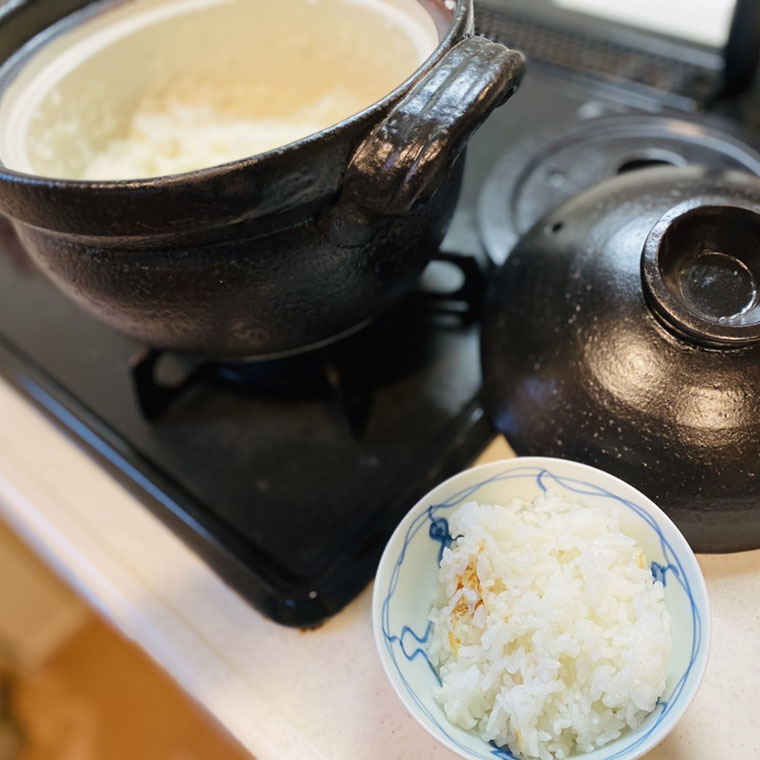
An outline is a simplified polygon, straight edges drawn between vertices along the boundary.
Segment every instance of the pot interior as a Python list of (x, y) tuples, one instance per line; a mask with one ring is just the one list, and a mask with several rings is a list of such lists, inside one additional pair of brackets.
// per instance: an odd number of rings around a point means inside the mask
[(221, 164), (288, 144), (335, 124), (377, 102), (412, 75), (437, 47), (442, 31), (429, 0), (124, 0), (91, 4), (39, 35), (3, 67), (0, 77), (0, 161), (10, 169), (34, 175), (70, 179), (108, 180), (169, 175)]

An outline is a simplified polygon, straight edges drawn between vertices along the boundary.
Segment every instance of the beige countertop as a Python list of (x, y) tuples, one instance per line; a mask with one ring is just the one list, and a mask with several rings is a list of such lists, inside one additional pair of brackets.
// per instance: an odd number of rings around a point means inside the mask
[[(369, 589), (322, 628), (310, 634), (283, 628), (265, 619), (218, 579), (206, 565), (122, 486), (4, 381), (0, 383), (0, 514), (63, 577), (162, 666), (260, 760), (375, 760), (383, 758), (425, 760), (453, 758), (410, 719), (383, 675), (372, 641)], [(711, 598), (713, 636), (711, 656), (704, 683), (692, 707), (670, 737), (647, 757), (651, 760), (741, 760), (760, 757), (760, 723), (753, 703), (760, 684), (760, 553), (700, 557)], [(513, 455), (500, 438), (483, 454), (482, 461)]]

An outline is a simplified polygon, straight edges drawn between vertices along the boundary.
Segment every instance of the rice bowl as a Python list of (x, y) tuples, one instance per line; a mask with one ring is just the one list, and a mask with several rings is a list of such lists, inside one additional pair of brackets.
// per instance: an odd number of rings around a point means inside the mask
[[(441, 661), (436, 652), (434, 625), (429, 619), (432, 600), (438, 585), (439, 565), (447, 546), (451, 546), (450, 519), (466, 502), (478, 502), (482, 505), (510, 504), (515, 497), (529, 502), (551, 490), (566, 501), (593, 509), (602, 508), (613, 511), (624, 535), (630, 536), (646, 555), (648, 568), (661, 583), (663, 600), (672, 624), (673, 649), (666, 658), (664, 691), (659, 701), (652, 695), (660, 689), (653, 681), (653, 691), (637, 695), (643, 712), (616, 736), (619, 726), (610, 732), (611, 743), (598, 749), (588, 744), (571, 756), (599, 760), (632, 760), (653, 748), (671, 730), (692, 699), (704, 673), (709, 645), (709, 610), (705, 585), (696, 559), (676, 527), (654, 504), (624, 482), (587, 466), (559, 460), (528, 458), (494, 463), (459, 474), (434, 490), (411, 510), (389, 542), (378, 570), (373, 601), (374, 632), (380, 657), (388, 677), (409, 711), (431, 734), (461, 757), (487, 759), (531, 756), (526, 736), (521, 736), (524, 753), (514, 754), (520, 746), (480, 736), (476, 728), (467, 730), (440, 705)], [(659, 649), (654, 646), (639, 658), (645, 660)], [(637, 649), (641, 649), (646, 636), (638, 638)]]

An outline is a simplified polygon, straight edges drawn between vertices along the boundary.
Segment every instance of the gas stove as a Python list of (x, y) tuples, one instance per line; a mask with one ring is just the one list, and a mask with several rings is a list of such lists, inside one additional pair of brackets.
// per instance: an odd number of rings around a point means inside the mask
[[(370, 579), (384, 540), (405, 511), (431, 486), (475, 457), (490, 435), (477, 398), (480, 384), (477, 314), (484, 279), (472, 257), (440, 257), (438, 280), (457, 280), (454, 293), (420, 289), (394, 313), (351, 341), (307, 357), (255, 365), (191, 365), (178, 357), (147, 351), (105, 327), (68, 302), (31, 265), (5, 228), (0, 259), (0, 365), (6, 376), (85, 444), (110, 469), (136, 489), (147, 506), (179, 532), (228, 581), (268, 615), (284, 623), (310, 625), (341, 609)], [(426, 280), (436, 285), (432, 270)]]
[[(370, 580), (387, 537), (407, 510), (434, 485), (472, 462), (493, 434), (480, 403), (479, 306), (494, 262), (486, 255), (478, 228), (479, 197), (498, 157), (511, 149), (528, 153), (538, 132), (608, 114), (698, 109), (697, 71), (682, 65), (675, 83), (656, 78), (628, 85), (607, 66), (601, 79), (586, 71), (579, 77), (557, 63), (557, 36), (544, 21), (483, 4), (480, 16), (482, 31), (498, 39), (549, 52), (531, 71), (509, 107), (496, 112), (471, 143), (462, 195), (448, 235), (416, 290), (394, 311), (348, 341), (303, 358), (245, 365), (197, 363), (147, 349), (110, 330), (68, 301), (33, 266), (7, 224), (0, 220), (0, 371), (74, 437), (207, 561), (222, 577), (269, 617), (289, 625), (313, 626), (343, 608)], [(653, 63), (652, 51), (635, 55), (626, 48), (625, 67)], [(610, 60), (609, 40), (599, 50)], [(667, 45), (656, 54), (668, 57)]]

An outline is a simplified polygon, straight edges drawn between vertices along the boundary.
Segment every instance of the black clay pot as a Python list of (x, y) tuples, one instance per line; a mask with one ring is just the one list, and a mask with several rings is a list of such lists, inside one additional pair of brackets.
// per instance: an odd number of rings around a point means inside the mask
[(494, 422), (520, 454), (553, 456), (586, 462), (618, 476), (643, 491), (671, 516), (697, 551), (730, 551), (760, 547), (760, 181), (747, 175), (699, 168), (642, 170), (605, 182), (558, 208), (525, 235), (499, 271), (488, 297), (482, 351), (488, 409)]
[[(441, 240), (458, 195), (465, 143), (486, 117), (517, 88), (523, 67), (522, 56), (484, 38), (472, 37), (472, 0), (420, 0), (440, 28), (441, 44), (413, 77), (371, 108), (324, 131), (280, 149), (229, 164), (175, 177), (117, 182), (57, 181), (0, 169), (0, 212), (12, 218), (19, 236), (39, 265), (67, 294), (111, 326), (150, 346), (217, 358), (274, 356), (300, 351), (328, 342), (360, 327), (412, 286)], [(22, 0), (0, 9), (0, 56), (6, 58), (63, 14), (88, 3), (53, 0)], [(0, 91), (12, 77), (19, 55), (0, 77)], [(76, 14), (60, 22), (65, 26), (77, 23)]]

